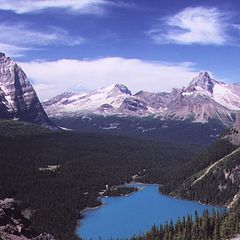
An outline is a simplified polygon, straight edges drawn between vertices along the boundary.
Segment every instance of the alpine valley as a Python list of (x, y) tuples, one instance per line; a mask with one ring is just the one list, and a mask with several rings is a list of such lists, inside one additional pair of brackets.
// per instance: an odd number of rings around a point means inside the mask
[(54, 239), (65, 240), (74, 240), (79, 239), (75, 234), (76, 226), (81, 224), (82, 210), (88, 207), (96, 207), (101, 205), (99, 198), (102, 194), (113, 196), (134, 192), (138, 189), (117, 186), (133, 180), (143, 183), (159, 183), (159, 191), (167, 195), (228, 208), (224, 213), (210, 213), (206, 211), (203, 215), (187, 216), (174, 223), (170, 222), (160, 226), (154, 226), (146, 233), (131, 239), (188, 240), (219, 240), (230, 239), (240, 234), (240, 211), (239, 207), (240, 197), (240, 114), (240, 84), (229, 84), (213, 80), (207, 72), (201, 72), (186, 88), (174, 89), (170, 92), (153, 93), (141, 91), (133, 95), (125, 85), (117, 84), (88, 93), (64, 93), (41, 104), (34, 90), (22, 69), (11, 59), (0, 52), (0, 200), (0, 240), (50, 240)]

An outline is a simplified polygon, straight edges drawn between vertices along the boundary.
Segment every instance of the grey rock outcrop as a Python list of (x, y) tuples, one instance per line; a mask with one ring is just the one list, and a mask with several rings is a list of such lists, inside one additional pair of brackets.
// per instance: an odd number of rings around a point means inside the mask
[(155, 93), (143, 91), (137, 92), (134, 96), (138, 98), (143, 100), (148, 103), (149, 106), (154, 109), (162, 111), (169, 105), (172, 99), (171, 94), (172, 93), (163, 92), (159, 93)]
[(148, 115), (148, 104), (144, 101), (140, 99), (136, 98), (126, 98), (123, 102), (119, 108), (119, 111), (126, 114), (137, 115), (146, 115), (146, 112)]
[(231, 128), (224, 134), (223, 139), (226, 139), (232, 143), (233, 145), (240, 146), (240, 113), (237, 113), (236, 118), (236, 120), (234, 126)]
[(13, 199), (9, 198), (7, 198), (3, 200), (0, 200), (0, 239), (3, 240), (55, 240), (55, 239), (52, 235), (44, 233), (38, 233), (31, 228), (31, 226), (30, 221), (23, 216), (18, 208), (18, 202)]

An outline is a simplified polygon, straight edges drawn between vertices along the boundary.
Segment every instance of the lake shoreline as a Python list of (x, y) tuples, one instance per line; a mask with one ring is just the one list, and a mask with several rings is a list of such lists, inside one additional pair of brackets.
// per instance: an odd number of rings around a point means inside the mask
[[(90, 206), (85, 208), (81, 210), (80, 211), (81, 216), (84, 212), (94, 210), (99, 208), (103, 206), (105, 204), (101, 202), (102, 197), (103, 198), (114, 197), (126, 197), (130, 196), (135, 193), (142, 190), (139, 187), (138, 190), (133, 192), (122, 195), (110, 196), (112, 195), (104, 195), (104, 194), (100, 196), (96, 199), (99, 204), (98, 206), (94, 206), (92, 207)], [(211, 203), (207, 204), (200, 201), (187, 199), (188, 198), (183, 198), (169, 194), (165, 194), (160, 191), (159, 190), (159, 194), (160, 194), (167, 197), (172, 198), (179, 200), (195, 202), (205, 206), (210, 206), (214, 208), (215, 207), (230, 209), (226, 206), (212, 205)], [(160, 186), (160, 184), (156, 183), (147, 183), (134, 181), (130, 181), (132, 182), (124, 183), (127, 185), (135, 184), (140, 185), (144, 185), (148, 186), (149, 185), (156, 186)], [(120, 185), (116, 185), (118, 186), (122, 186), (122, 184)], [(81, 219), (85, 216), (83, 216), (79, 219)], [(97, 200), (100, 199), (100, 201)]]
[[(209, 213), (213, 208), (217, 211), (221, 211), (221, 209), (215, 206), (200, 203), (199, 201), (194, 201), (183, 199), (181, 199), (164, 194), (159, 191), (159, 184), (144, 183), (140, 182), (133, 181), (125, 184), (128, 185), (138, 187), (138, 191), (133, 193), (122, 196), (115, 197), (115, 196), (108, 197), (105, 196), (100, 199), (106, 199), (99, 206), (91, 208), (85, 208), (81, 213), (84, 220), (86, 216), (94, 216), (101, 215), (100, 219), (96, 218), (101, 222), (109, 222), (105, 219), (111, 219), (112, 216), (118, 216), (118, 214), (114, 211), (110, 214), (115, 213), (111, 216), (112, 215), (103, 216), (104, 209), (109, 209), (113, 203), (121, 204), (119, 206), (127, 200), (121, 200), (121, 198), (130, 197), (130, 198), (127, 202), (131, 201), (139, 196), (144, 196), (145, 200), (149, 202), (150, 206), (152, 199), (155, 203), (149, 208), (154, 208), (150, 211), (151, 213), (153, 209), (154, 216), (158, 218), (165, 218), (164, 221), (169, 221), (172, 219), (174, 222), (179, 217), (187, 216), (189, 214), (193, 214), (196, 209), (201, 215), (204, 209), (208, 209)], [(161, 211), (158, 206), (154, 207), (156, 203), (156, 199), (158, 204), (159, 205), (165, 204), (162, 214), (158, 214), (155, 214), (157, 210), (161, 213)], [(83, 225), (86, 230), (86, 222), (81, 226), (81, 223), (77, 225), (76, 234), (78, 236), (85, 236), (80, 234), (79, 230)], [(128, 208), (122, 208), (120, 207), (118, 211), (120, 211), (119, 216), (124, 215), (129, 211)], [(178, 209), (173, 215), (167, 213), (165, 217), (166, 212), (171, 211), (170, 205)], [(152, 224), (156, 223), (157, 225), (162, 224), (161, 221), (152, 221)], [(93, 211), (101, 207), (105, 207), (95, 213), (90, 212)], [(135, 215), (134, 210), (132, 206), (130, 211), (132, 215)], [(147, 231), (150, 227), (149, 225), (147, 229), (143, 227), (143, 232)], [(145, 209), (147, 216), (149, 207)], [(141, 208), (135, 213), (141, 212), (142, 208)], [(89, 211), (91, 215), (84, 215)], [(145, 190), (142, 194), (138, 194), (143, 191), (140, 190)], [(181, 207), (177, 207), (179, 203)], [(147, 203), (140, 203), (144, 205)], [(147, 224), (150, 223), (148, 219)], [(87, 225), (89, 228), (89, 221)], [(127, 217), (126, 219), (131, 219)], [(95, 231), (92, 229), (93, 233)], [(195, 209), (193, 212), (193, 208)], [(101, 229), (99, 232), (101, 233)], [(94, 223), (91, 224), (94, 225)], [(88, 237), (85, 238), (88, 239)]]
[[(99, 206), (93, 206), (95, 207), (88, 206), (90, 207), (85, 207), (84, 209), (80, 210), (80, 215), (82, 215), (85, 211), (92, 210), (96, 209), (102, 206), (104, 204), (100, 201), (97, 200), (100, 199), (101, 201), (101, 198), (106, 197), (111, 197), (107, 195), (104, 195), (106, 191), (106, 189), (103, 190), (102, 190), (98, 193), (99, 195), (96, 200), (98, 203), (99, 201)], [(135, 182), (134, 180), (138, 178), (139, 178), (139, 174), (136, 174), (132, 176), (130, 181), (123, 184), (115, 185), (117, 186), (121, 186), (132, 183), (141, 184), (145, 184), (140, 182)], [(115, 197), (122, 197), (120, 196), (124, 197), (129, 196), (134, 193), (138, 191), (133, 191), (133, 192), (125, 194), (126, 195), (120, 195)], [(82, 217), (80, 216), (79, 222), (80, 220), (81, 218), (82, 220), (83, 215)], [(138, 190), (139, 192), (139, 189)]]
[[(115, 197), (126, 197), (130, 196), (135, 193), (141, 190), (142, 189), (137, 189), (137, 191), (133, 191), (130, 193), (129, 193), (122, 195), (116, 196), (112, 196), (104, 195), (104, 194), (106, 191), (107, 190), (103, 190), (98, 193), (101, 196), (98, 196), (96, 200), (99, 204), (98, 206), (92, 206), (94, 207), (88, 206), (90, 207), (85, 207), (84, 209), (80, 210), (80, 217), (77, 222), (76, 229), (75, 227), (75, 232), (76, 234), (76, 230), (80, 227), (81, 221), (83, 218), (84, 220), (84, 215), (82, 215), (86, 212), (95, 210), (103, 206), (104, 206), (104, 204), (101, 200), (102, 198)], [(121, 186), (132, 183), (133, 181), (129, 181), (129, 183), (121, 184), (122, 185), (118, 185), (116, 186)], [(140, 184), (144, 184), (145, 183), (135, 182), (134, 183)], [(98, 200), (99, 198), (100, 200), (100, 201)], [(133, 179), (133, 176), (132, 177)]]
[[(155, 183), (151, 183), (141, 182), (141, 176), (138, 175), (141, 173), (139, 173), (132, 176), (130, 181), (128, 181), (124, 184), (116, 185), (116, 187), (118, 187), (126, 185), (130, 185), (136, 186), (134, 185), (143, 186), (158, 186), (158, 193), (161, 195), (166, 197), (170, 199), (173, 199), (196, 203), (200, 204), (204, 206), (212, 207), (212, 209), (215, 208), (225, 208), (227, 207), (219, 206), (214, 206), (210, 204), (202, 203), (201, 201), (185, 199), (177, 196), (174, 196), (170, 194), (165, 194), (161, 192), (159, 186), (160, 188), (161, 184)], [(145, 188), (139, 187), (137, 187), (137, 191), (132, 191), (131, 193), (123, 194), (125, 195), (120, 195), (112, 196), (104, 195), (107, 190), (106, 189), (102, 190), (98, 193), (99, 195), (96, 200), (99, 204), (98, 206), (94, 206), (92, 207), (90, 206), (85, 208), (80, 211), (80, 217), (77, 223), (75, 233), (78, 237), (77, 232), (77, 228), (78, 230), (81, 226), (81, 221), (85, 218), (84, 213), (88, 212), (89, 211), (93, 211), (102, 207), (107, 203), (101, 201), (102, 199), (112, 197), (112, 198), (125, 197), (129, 197), (144, 189)]]
[[(102, 197), (103, 198), (114, 197), (126, 197), (130, 196), (135, 193), (141, 190), (141, 189), (136, 190), (138, 191), (133, 191), (129, 193), (121, 195), (112, 196), (110, 195), (106, 195), (98, 196), (97, 200), (100, 204), (98, 205), (100, 206), (91, 207), (87, 207), (80, 211), (80, 214), (83, 214), (84, 212), (94, 210), (99, 208), (103, 206), (105, 204), (101, 202)], [(132, 182), (128, 183), (123, 184), (125, 185), (126, 184), (130, 184), (132, 183), (137, 184), (141, 185), (140, 184), (144, 185), (144, 183), (136, 182)], [(98, 200), (99, 198), (101, 200), (99, 201)], [(118, 185), (118, 186), (122, 186), (122, 185)]]

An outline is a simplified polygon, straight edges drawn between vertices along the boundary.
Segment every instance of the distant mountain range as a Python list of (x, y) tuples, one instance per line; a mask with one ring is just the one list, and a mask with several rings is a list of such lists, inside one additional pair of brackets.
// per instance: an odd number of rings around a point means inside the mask
[(240, 83), (230, 84), (219, 82), (211, 78), (207, 72), (202, 72), (195, 78), (194, 78), (186, 88), (174, 89), (169, 93), (165, 92), (156, 93), (143, 91), (134, 94), (125, 86), (121, 84), (115, 84), (92, 92), (77, 94), (79, 93), (66, 92), (47, 101), (43, 102), (43, 107), (50, 117), (54, 118), (87, 116), (88, 115), (118, 116), (153, 117), (157, 117), (161, 120), (190, 120), (194, 122), (206, 123), (210, 120), (216, 120), (227, 126), (231, 126), (235, 122), (237, 113), (240, 109)]

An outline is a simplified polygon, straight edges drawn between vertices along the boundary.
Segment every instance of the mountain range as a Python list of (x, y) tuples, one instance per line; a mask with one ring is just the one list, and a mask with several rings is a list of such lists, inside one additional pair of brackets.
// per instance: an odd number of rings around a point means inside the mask
[(240, 83), (230, 84), (217, 81), (210, 76), (208, 72), (201, 72), (191, 81), (187, 87), (179, 88), (175, 88), (170, 92), (151, 92), (141, 91), (134, 94), (123, 84), (116, 84), (86, 93), (80, 93), (66, 92), (42, 103), (38, 99), (37, 95), (23, 70), (10, 58), (6, 57), (4, 53), (0, 53), (0, 118), (20, 120), (35, 123), (48, 128), (56, 128), (48, 116), (53, 120), (65, 118), (72, 118), (79, 119), (90, 116), (119, 117), (149, 118), (168, 121), (168, 120), (189, 121), (199, 123), (207, 123), (212, 120), (216, 121), (224, 126), (231, 127), (236, 121), (236, 117), (237, 113), (240, 109)]
[(206, 123), (210, 120), (216, 120), (227, 126), (231, 126), (236, 120), (236, 115), (240, 108), (240, 83), (230, 84), (219, 82), (210, 77), (209, 72), (200, 72), (198, 76), (193, 79), (187, 87), (172, 90), (171, 92), (160, 92), (158, 93), (142, 91), (134, 94), (125, 86), (121, 84), (116, 84), (87, 93), (80, 93), (66, 92), (42, 103), (45, 110), (51, 118), (60, 118), (68, 116), (73, 117), (91, 115), (116, 116), (153, 117), (157, 117), (161, 120), (190, 120), (194, 122)]

